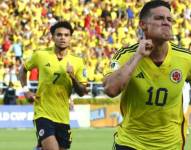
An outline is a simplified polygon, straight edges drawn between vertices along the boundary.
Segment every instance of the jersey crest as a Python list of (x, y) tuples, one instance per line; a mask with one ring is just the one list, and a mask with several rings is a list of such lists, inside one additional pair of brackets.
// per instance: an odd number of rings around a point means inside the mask
[(180, 70), (176, 69), (174, 70), (170, 73), (170, 77), (171, 81), (173, 81), (175, 83), (179, 83), (182, 79), (182, 72)]

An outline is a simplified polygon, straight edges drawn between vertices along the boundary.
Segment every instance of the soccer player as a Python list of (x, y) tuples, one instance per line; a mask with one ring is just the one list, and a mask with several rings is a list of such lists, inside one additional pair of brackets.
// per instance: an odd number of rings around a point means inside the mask
[(128, 47), (120, 49), (114, 56), (111, 63), (111, 71), (106, 76), (104, 80), (104, 85), (105, 91), (109, 96), (114, 97), (121, 93), (121, 101), (120, 106), (123, 119), (122, 123), (118, 127), (115, 136), (115, 141), (114, 146), (116, 150), (179, 150), (183, 149), (185, 143), (184, 126), (184, 120), (182, 100), (182, 89), (185, 81), (191, 81), (191, 53), (184, 48), (180, 48), (176, 45), (170, 42), (172, 38), (172, 24), (173, 20), (169, 3), (161, 0), (153, 0), (145, 4), (140, 12), (139, 20), (139, 26), (143, 32), (142, 38), (138, 42), (138, 43)]
[[(50, 48), (43, 50), (38, 50), (34, 52), (31, 58), (26, 61), (20, 71), (20, 80), (22, 85), (24, 89), (26, 98), (30, 99), (34, 99), (34, 120), (36, 127), (39, 145), (41, 145), (43, 150), (65, 150), (70, 148), (71, 140), (71, 133), (69, 123), (69, 98), (72, 92), (73, 88), (78, 95), (83, 96), (86, 91), (86, 86), (85, 88), (86, 81), (85, 68), (82, 59), (71, 54), (69, 54), (69, 46), (71, 38), (73, 31), (72, 27), (70, 23), (66, 21), (61, 21), (63, 22), (58, 22), (52, 26), (51, 25), (50, 31), (52, 35), (52, 38), (55, 44), (54, 48)], [(26, 77), (27, 75), (27, 71), (32, 69), (36, 67), (39, 71), (39, 81), (38, 88), (36, 94), (29, 91), (27, 87), (27, 81)]]

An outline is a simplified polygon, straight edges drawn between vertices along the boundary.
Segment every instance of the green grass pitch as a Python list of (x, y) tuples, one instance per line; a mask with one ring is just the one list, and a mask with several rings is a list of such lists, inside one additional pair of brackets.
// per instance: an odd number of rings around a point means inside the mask
[[(113, 138), (113, 134), (116, 130), (113, 128), (102, 128), (96, 129), (92, 128), (89, 128), (85, 129), (72, 129), (72, 133), (73, 141), (71, 148), (71, 150), (112, 150)], [(34, 129), (0, 129), (0, 150), (33, 150), (33, 148), (36, 142), (35, 131)], [(190, 129), (190, 133), (188, 138), (187, 139), (187, 143), (185, 149), (186, 150), (191, 150), (191, 127)]]

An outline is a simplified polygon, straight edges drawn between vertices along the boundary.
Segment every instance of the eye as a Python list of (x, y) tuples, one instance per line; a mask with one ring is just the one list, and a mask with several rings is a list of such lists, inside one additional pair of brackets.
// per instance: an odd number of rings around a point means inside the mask
[(63, 35), (65, 35), (65, 37), (71, 36), (67, 33)]
[(163, 20), (167, 19), (168, 21), (172, 23), (173, 21), (172, 17), (159, 16), (155, 16), (154, 19), (157, 20)]
[(165, 18), (162, 16), (155, 16), (154, 19), (157, 20), (163, 20)]
[(61, 33), (57, 33), (57, 34), (55, 35), (59, 37), (63, 35)]
[(173, 21), (174, 20), (170, 17), (168, 17), (167, 20), (172, 23)]

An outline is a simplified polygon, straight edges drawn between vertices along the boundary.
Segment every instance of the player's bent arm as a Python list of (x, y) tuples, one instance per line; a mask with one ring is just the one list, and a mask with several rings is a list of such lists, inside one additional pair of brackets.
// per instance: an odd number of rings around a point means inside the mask
[(87, 94), (86, 86), (78, 81), (73, 75), (70, 75), (70, 76), (72, 80), (73, 86), (76, 93), (80, 96), (83, 96), (86, 92)]
[(23, 64), (19, 71), (19, 79), (23, 88), (25, 86), (27, 85), (27, 71), (25, 67), (24, 66)]
[(27, 86), (27, 71), (25, 67), (24, 66), (24, 65), (20, 68), (19, 73), (19, 79), (23, 88), (25, 97), (27, 98), (30, 103), (33, 102), (34, 102), (35, 98), (35, 93), (31, 92)]
[(126, 64), (125, 64), (119, 69), (107, 76), (105, 78), (103, 82), (104, 88), (105, 93), (109, 96), (112, 97), (114, 97), (120, 94), (123, 89), (127, 86), (128, 86), (129, 81), (133, 72), (138, 64), (138, 63), (142, 58), (143, 56), (138, 53), (135, 53)]
[(72, 81), (73, 85), (73, 87), (76, 93), (80, 96), (83, 96), (86, 92), (87, 94), (86, 87), (86, 86), (79, 82), (76, 78), (74, 74), (73, 67), (69, 62), (67, 62), (67, 66), (66, 69), (67, 67), (67, 72), (69, 75)]

